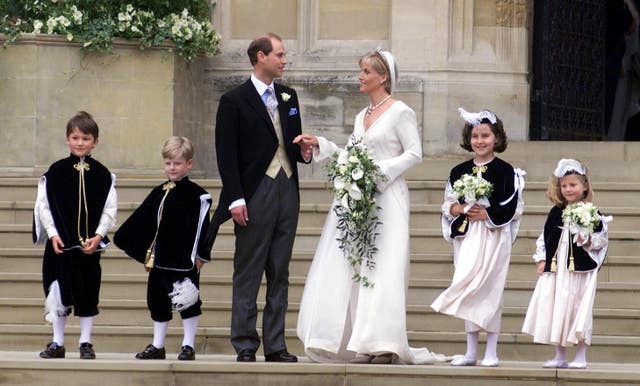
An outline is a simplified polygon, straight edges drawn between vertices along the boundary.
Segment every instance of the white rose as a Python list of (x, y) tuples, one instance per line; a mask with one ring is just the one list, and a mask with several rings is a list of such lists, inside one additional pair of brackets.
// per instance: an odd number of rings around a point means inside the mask
[(43, 22), (39, 20), (35, 20), (34, 23), (34, 33), (40, 33), (40, 31), (43, 26)]
[(358, 163), (359, 165), (360, 161), (356, 156), (353, 155), (349, 157), (348, 160), (351, 163)]
[(339, 178), (335, 178), (334, 181), (334, 189), (337, 191), (342, 191), (344, 188), (346, 184), (346, 183), (343, 179)]
[(359, 168), (357, 168), (352, 171), (351, 176), (354, 179), (352, 180), (356, 180), (356, 181), (362, 178), (364, 174), (363, 170)]

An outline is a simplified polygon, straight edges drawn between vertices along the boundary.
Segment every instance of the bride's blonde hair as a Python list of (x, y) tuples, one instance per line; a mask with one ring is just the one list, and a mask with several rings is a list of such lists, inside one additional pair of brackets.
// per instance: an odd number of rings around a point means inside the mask
[[(374, 70), (380, 75), (387, 77), (383, 83), (385, 90), (390, 95), (392, 91), (392, 81), (389, 66), (387, 62), (379, 51), (373, 51), (364, 55), (360, 58), (358, 63), (361, 68), (366, 64), (371, 65)], [(397, 74), (397, 69), (394, 73)]]

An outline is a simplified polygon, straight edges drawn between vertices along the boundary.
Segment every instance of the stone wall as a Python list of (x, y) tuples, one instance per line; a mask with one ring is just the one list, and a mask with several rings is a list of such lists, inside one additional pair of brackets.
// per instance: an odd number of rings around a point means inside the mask
[(205, 149), (213, 148), (212, 132), (203, 131), (203, 117), (211, 115), (205, 110), (203, 91), (203, 73), (202, 60), (187, 67), (177, 55), (156, 49), (141, 51), (135, 45), (122, 42), (116, 43), (112, 54), (94, 54), (83, 56), (77, 44), (67, 44), (66, 37), (43, 35), (25, 37), (0, 52), (0, 131), (2, 135), (1, 149), (4, 155), (0, 160), (0, 175), (39, 175), (54, 161), (68, 155), (68, 148), (65, 142), (66, 121), (81, 109), (92, 113), (100, 128), (99, 144), (92, 154), (120, 176), (135, 175), (160, 177), (162, 172), (161, 146), (169, 135), (187, 135), (197, 142), (196, 170), (205, 170)]
[(274, 0), (260, 4), (247, 0), (219, 0), (214, 10), (213, 21), (223, 37), (222, 55), (209, 60), (205, 77), (208, 87), (207, 103), (216, 104), (221, 93), (248, 78), (251, 70), (245, 51), (252, 38), (267, 31), (274, 31), (282, 36), (288, 52), (289, 63), (283, 81), (296, 88), (300, 94), (303, 125), (309, 132), (337, 139), (340, 144), (346, 142), (355, 114), (369, 102), (357, 90), (358, 57), (376, 48), (389, 49), (396, 57), (400, 73), (399, 87), (395, 97), (403, 100), (417, 112), (425, 155), (434, 156), (460, 154), (459, 139), (462, 123), (457, 114), (457, 107), (464, 106), (467, 110), (492, 109), (504, 120), (510, 140), (523, 141), (528, 139), (529, 94), (528, 69), (529, 45), (528, 23), (531, 0)]
[[(93, 154), (120, 175), (157, 176), (161, 174), (160, 148), (167, 135), (187, 135), (196, 142), (194, 175), (206, 177), (217, 177), (214, 146), (215, 114), (220, 95), (249, 77), (251, 69), (245, 52), (252, 38), (269, 30), (282, 35), (288, 54), (289, 64), (282, 81), (296, 88), (300, 94), (303, 125), (308, 131), (346, 143), (355, 114), (369, 102), (357, 90), (358, 57), (377, 48), (392, 50), (397, 59), (400, 77), (395, 97), (404, 101), (417, 112), (426, 157), (461, 153), (458, 146), (461, 124), (456, 108), (463, 105), (467, 110), (492, 109), (504, 120), (510, 140), (523, 141), (528, 140), (529, 110), (528, 54), (529, 46), (529, 10), (533, 0), (273, 0), (256, 2), (252, 0), (217, 0), (212, 15), (213, 24), (223, 37), (221, 56), (200, 60), (188, 67), (177, 57), (159, 50), (140, 51), (132, 45), (118, 42), (113, 55), (82, 56), (77, 45), (70, 45), (61, 37), (42, 35), (28, 37), (0, 52), (0, 128), (2, 149), (8, 156), (0, 160), (0, 175), (38, 175), (53, 161), (68, 154), (64, 139), (64, 124), (76, 111), (84, 109), (94, 114), (101, 128), (101, 143)], [(305, 177), (318, 176), (312, 170)]]

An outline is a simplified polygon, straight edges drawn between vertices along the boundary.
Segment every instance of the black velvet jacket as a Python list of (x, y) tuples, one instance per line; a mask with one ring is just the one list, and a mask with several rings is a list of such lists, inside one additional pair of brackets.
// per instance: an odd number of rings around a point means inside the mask
[(185, 177), (179, 181), (175, 182), (176, 186), (169, 191), (163, 205), (162, 214), (159, 227), (157, 219), (162, 199), (165, 194), (164, 183), (154, 188), (141, 204), (119, 228), (114, 237), (114, 243), (129, 256), (138, 261), (144, 263), (147, 251), (151, 245), (158, 229), (154, 252), (154, 266), (158, 268), (184, 271), (192, 269), (194, 265), (192, 258), (195, 251), (202, 260), (210, 260), (208, 249), (204, 248), (202, 240), (209, 224), (209, 209), (211, 205), (211, 197), (204, 189), (197, 184)]
[[(489, 199), (490, 207), (486, 208), (487, 213), (491, 222), (497, 226), (501, 226), (510, 222), (515, 214), (518, 200), (518, 192), (515, 191), (514, 184), (515, 173), (513, 167), (508, 163), (496, 157), (490, 162), (484, 165), (486, 169), (482, 174), (483, 178), (493, 184), (493, 191)], [(463, 174), (477, 174), (474, 170), (475, 164), (473, 158), (456, 166), (450, 171), (449, 182), (452, 186)], [(455, 218), (450, 224), (451, 238), (459, 237), (465, 235), (469, 228), (467, 225), (462, 233), (459, 229), (467, 215), (463, 214)], [(459, 202), (464, 204), (464, 198), (460, 198)], [(510, 198), (509, 202), (503, 202)]]

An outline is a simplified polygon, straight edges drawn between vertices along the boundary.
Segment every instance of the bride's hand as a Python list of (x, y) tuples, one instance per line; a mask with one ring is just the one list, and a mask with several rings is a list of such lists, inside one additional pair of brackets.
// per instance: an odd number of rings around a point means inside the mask
[(297, 136), (294, 138), (293, 143), (298, 144), (301, 148), (305, 148), (309, 147), (310, 148), (317, 147), (318, 145), (318, 141), (317, 137), (309, 134), (302, 134)]

